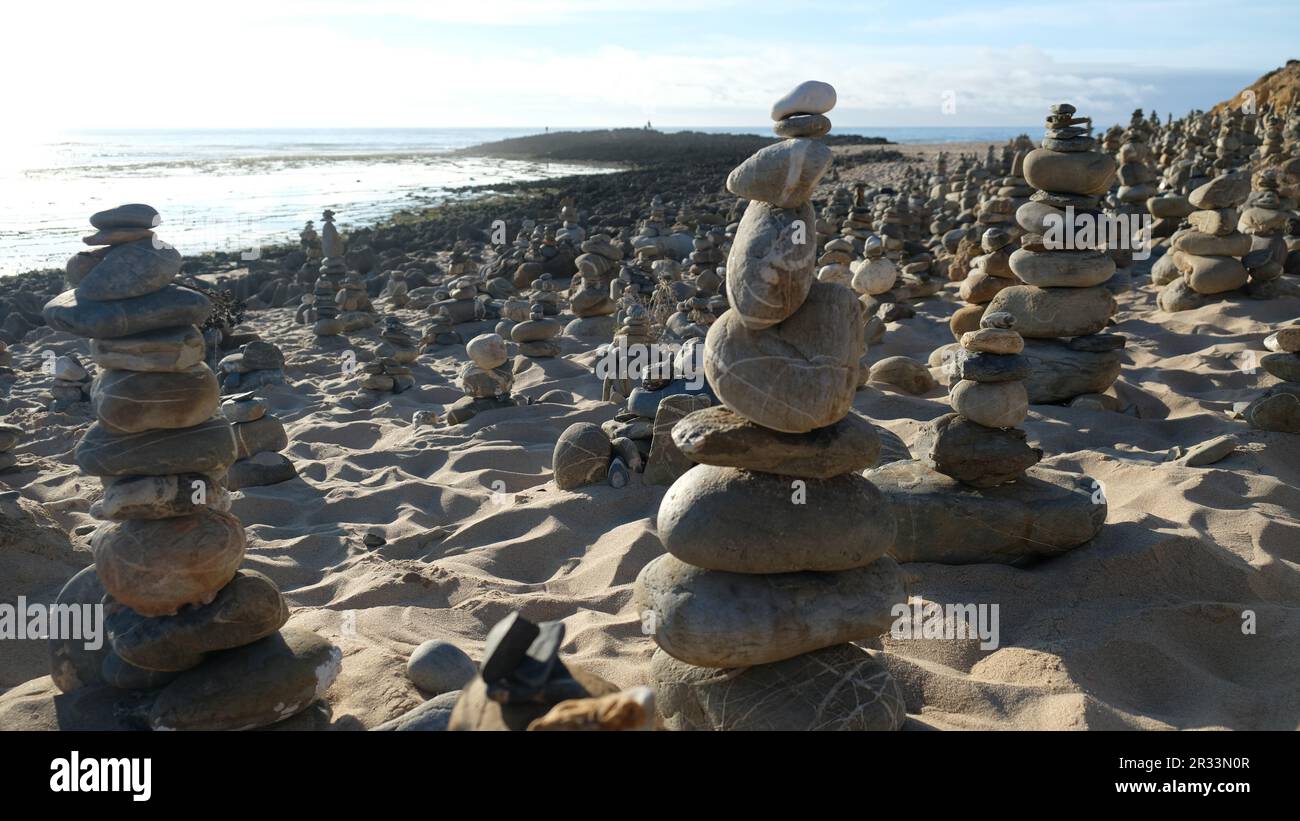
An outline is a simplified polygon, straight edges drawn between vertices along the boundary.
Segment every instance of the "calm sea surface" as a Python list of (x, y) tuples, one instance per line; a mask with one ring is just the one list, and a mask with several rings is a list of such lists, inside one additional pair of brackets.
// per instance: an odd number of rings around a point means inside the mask
[[(305, 220), (318, 218), (325, 207), (337, 211), (340, 226), (369, 224), (401, 209), (433, 205), (454, 195), (451, 188), (540, 179), (577, 173), (601, 173), (603, 169), (565, 164), (449, 156), (455, 149), (495, 140), (538, 133), (539, 128), (492, 128), (488, 129), (328, 129), (145, 131), (81, 131), (31, 138), (0, 153), (0, 276), (45, 267), (61, 267), (69, 256), (85, 247), (79, 238), (91, 230), (87, 221), (92, 212), (126, 202), (145, 202), (158, 208), (165, 220), (159, 234), (185, 254), (238, 249), (294, 239)], [(835, 133), (881, 136), (895, 142), (917, 143), (1006, 140), (1028, 128), (838, 128)], [(770, 134), (770, 125), (751, 128), (697, 127), (697, 131)]]

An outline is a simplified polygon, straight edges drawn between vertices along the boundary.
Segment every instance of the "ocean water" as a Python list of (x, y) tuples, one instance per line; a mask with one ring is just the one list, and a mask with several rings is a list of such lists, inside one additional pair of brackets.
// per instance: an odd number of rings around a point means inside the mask
[[(451, 156), (455, 149), (490, 141), (538, 133), (539, 127), (469, 129), (343, 129), (82, 131), (7, 140), (0, 154), (0, 276), (46, 267), (61, 267), (72, 254), (85, 248), (79, 237), (92, 232), (87, 220), (91, 213), (126, 202), (145, 202), (158, 208), (164, 220), (158, 234), (185, 254), (255, 249), (260, 244), (294, 241), (305, 220), (319, 220), (322, 209), (333, 208), (341, 227), (371, 223), (400, 210), (429, 206), (459, 195), (451, 189), (606, 171), (583, 165)], [(836, 128), (836, 133), (881, 136), (896, 142), (943, 142), (1010, 139), (1026, 128)], [(751, 127), (696, 127), (697, 131), (770, 134), (770, 125)]]

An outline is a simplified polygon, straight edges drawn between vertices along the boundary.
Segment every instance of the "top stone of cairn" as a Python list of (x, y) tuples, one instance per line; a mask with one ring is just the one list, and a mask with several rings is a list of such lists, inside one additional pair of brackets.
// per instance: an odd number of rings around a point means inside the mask
[(135, 203), (123, 205), (93, 214), (90, 219), (91, 225), (97, 229), (103, 230), (124, 229), (149, 229), (157, 227), (162, 221), (157, 210), (146, 204)]
[(774, 103), (771, 112), (771, 119), (776, 122), (795, 115), (806, 114), (825, 114), (835, 107), (837, 99), (835, 90), (829, 83), (813, 80), (809, 80), (801, 83)]

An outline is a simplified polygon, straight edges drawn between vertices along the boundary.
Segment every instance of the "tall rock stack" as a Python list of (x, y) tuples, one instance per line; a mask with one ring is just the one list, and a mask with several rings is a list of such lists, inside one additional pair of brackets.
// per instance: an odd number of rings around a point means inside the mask
[(809, 196), (831, 162), (831, 151), (813, 138), (826, 134), (836, 93), (828, 84), (809, 81), (785, 96), (773, 107), (776, 134), (787, 139), (757, 152), (733, 171), (727, 183), (731, 193), (750, 199), (729, 257), (727, 286), (732, 308), (710, 327), (705, 346), (705, 374), (724, 405), (687, 414), (672, 430), (673, 441), (696, 465), (671, 484), (658, 513), (658, 533), (668, 551), (641, 570), (635, 590), (643, 627), (659, 645), (651, 664), (659, 713), (670, 729), (898, 729), (905, 715), (899, 689), (879, 660), (850, 642), (872, 640), (888, 629), (891, 607), (905, 598), (897, 565), (884, 555), (894, 540), (895, 519), (876, 488), (857, 473), (878, 458), (879, 441), (871, 424), (850, 413), (864, 341), (862, 311), (854, 293), (842, 285), (815, 281), (815, 223)]
[(1176, 232), (1171, 239), (1173, 264), (1182, 277), (1165, 286), (1157, 298), (1160, 309), (1171, 312), (1197, 308), (1207, 303), (1209, 297), (1238, 290), (1248, 284), (1248, 272), (1240, 259), (1251, 251), (1251, 237), (1238, 231), (1239, 208), (1246, 200), (1251, 188), (1249, 175), (1245, 173), (1226, 173), (1198, 186), (1188, 197), (1190, 204), (1197, 209), (1186, 218), (1191, 228)]
[(171, 283), (182, 262), (178, 252), (153, 238), (158, 212), (145, 205), (128, 205), (95, 214), (90, 221), (99, 231), (86, 242), (111, 245), (94, 267), (75, 277), (75, 287), (46, 304), (43, 314), (51, 328), (90, 338), (92, 355), (101, 369), (91, 391), (97, 419), (77, 446), (74, 458), (83, 472), (101, 478), (105, 491), (91, 513), (106, 522), (91, 537), (95, 566), (72, 579), (60, 595), (60, 604), (107, 604), (107, 643), (95, 652), (76, 641), (52, 641), (52, 676), (62, 691), (101, 684), (152, 691), (132, 702), (139, 725), (159, 729), (242, 729), (274, 723), (309, 707), (333, 681), (342, 658), (338, 650), (313, 634), (279, 630), (289, 615), (278, 589), (260, 573), (238, 570), (247, 543), (241, 522), (231, 514), (222, 479), (241, 451), (230, 422), (218, 413), (219, 388), (215, 374), (203, 363), (204, 347), (198, 328), (213, 309), (206, 295)]
[(1019, 248), (1008, 257), (1011, 270), (1024, 284), (1000, 289), (987, 304), (987, 312), (1006, 312), (1014, 318), (1016, 330), (1027, 340), (1023, 354), (1033, 366), (1026, 385), (1031, 403), (1065, 402), (1084, 394), (1103, 394), (1118, 377), (1124, 337), (1102, 333), (1116, 309), (1116, 301), (1106, 284), (1117, 268), (1110, 254), (1098, 249), (1103, 221), (1099, 198), (1107, 192), (1116, 173), (1115, 159), (1095, 150), (1095, 141), (1087, 135), (1087, 118), (1075, 117), (1075, 106), (1064, 104), (1052, 105), (1042, 146), (1026, 155), (1023, 165), (1025, 178), (1037, 190), (1015, 215), (1024, 231)]
[(315, 301), (318, 317), (312, 329), (318, 337), (339, 336), (343, 331), (343, 324), (338, 318), (340, 310), (336, 298), (342, 287), (342, 282), (347, 270), (344, 258), (345, 246), (334, 224), (334, 212), (326, 208), (323, 214), (320, 246), (323, 257), (319, 269), (319, 275), (314, 288)]
[(1248, 197), (1237, 224), (1237, 230), (1251, 237), (1251, 250), (1241, 259), (1249, 275), (1248, 292), (1253, 298), (1270, 298), (1278, 296), (1288, 254), (1287, 244), (1283, 236), (1291, 213), (1282, 208), (1277, 175), (1275, 169), (1265, 169), (1254, 176), (1256, 188)]

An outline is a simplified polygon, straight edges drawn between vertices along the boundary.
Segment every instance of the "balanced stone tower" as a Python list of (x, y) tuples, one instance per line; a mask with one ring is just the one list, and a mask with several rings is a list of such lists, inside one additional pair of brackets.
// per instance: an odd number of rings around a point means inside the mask
[(205, 294), (172, 283), (181, 266), (181, 254), (153, 237), (159, 214), (150, 206), (134, 204), (96, 213), (90, 221), (99, 231), (84, 241), (103, 246), (93, 267), (69, 266), (72, 289), (49, 301), (43, 312), (50, 327), (91, 339), (91, 352), (101, 371), (90, 393), (97, 418), (76, 448), (75, 461), (83, 472), (100, 478), (105, 492), (90, 512), (104, 522), (91, 538), (95, 564), (73, 577), (58, 597), (61, 605), (105, 603), (107, 642), (92, 652), (79, 640), (51, 640), (52, 678), (64, 693), (96, 685), (149, 692), (95, 701), (132, 727), (158, 729), (243, 729), (272, 724), (306, 709), (318, 700), (340, 670), (341, 651), (311, 632), (283, 630), (289, 612), (277, 587), (261, 573), (239, 569), (247, 543), (241, 522), (231, 514), (223, 479), (240, 454), (240, 443), (229, 421), (218, 412), (219, 388), (215, 373), (204, 364), (204, 342), (198, 328), (213, 310)]
[(688, 414), (670, 432), (682, 453), (697, 463), (673, 483), (661, 502), (656, 525), (667, 552), (642, 568), (635, 593), (643, 629), (659, 644), (651, 663), (659, 714), (669, 729), (898, 729), (906, 716), (901, 693), (880, 659), (850, 642), (874, 640), (889, 628), (891, 607), (905, 599), (897, 564), (885, 554), (894, 542), (895, 518), (876, 487), (858, 473), (878, 459), (880, 442), (871, 424), (851, 412), (864, 345), (864, 316), (856, 294), (844, 285), (815, 281), (816, 224), (810, 196), (831, 162), (831, 151), (816, 138), (828, 133), (835, 92), (828, 84), (809, 80), (774, 105), (775, 133), (785, 139), (756, 153), (730, 173), (727, 189), (749, 200), (727, 262), (727, 287), (731, 308), (710, 327), (705, 344), (704, 373), (723, 404)]
[(1102, 394), (1118, 378), (1124, 337), (1102, 333), (1116, 309), (1116, 301), (1106, 284), (1116, 272), (1115, 261), (1100, 246), (1106, 218), (1100, 208), (1100, 198), (1108, 191), (1117, 169), (1113, 157), (1095, 150), (1095, 141), (1086, 134), (1087, 118), (1075, 117), (1074, 105), (1052, 105), (1042, 146), (1026, 155), (1022, 168), (1029, 184), (1038, 189), (1015, 215), (1025, 234), (1008, 261), (1012, 272), (1025, 284), (1000, 289), (989, 302), (985, 311), (1011, 313), (1018, 333), (1027, 340), (1023, 354), (1033, 366), (1025, 385), (1031, 403), (1065, 402), (1085, 394)]
[(1242, 289), (1249, 283), (1249, 273), (1240, 259), (1251, 252), (1252, 238), (1238, 230), (1239, 209), (1245, 202), (1251, 190), (1249, 173), (1237, 172), (1223, 174), (1196, 188), (1188, 197), (1190, 204), (1198, 209), (1186, 217), (1191, 227), (1174, 233), (1171, 242), (1173, 264), (1182, 277), (1167, 284), (1158, 297), (1159, 307), (1168, 312), (1192, 309), (1205, 305), (1210, 297)]
[(1279, 327), (1264, 340), (1264, 346), (1270, 352), (1261, 358), (1259, 363), (1266, 372), (1280, 380), (1242, 410), (1242, 415), (1254, 429), (1295, 433), (1300, 433), (1300, 323)]

